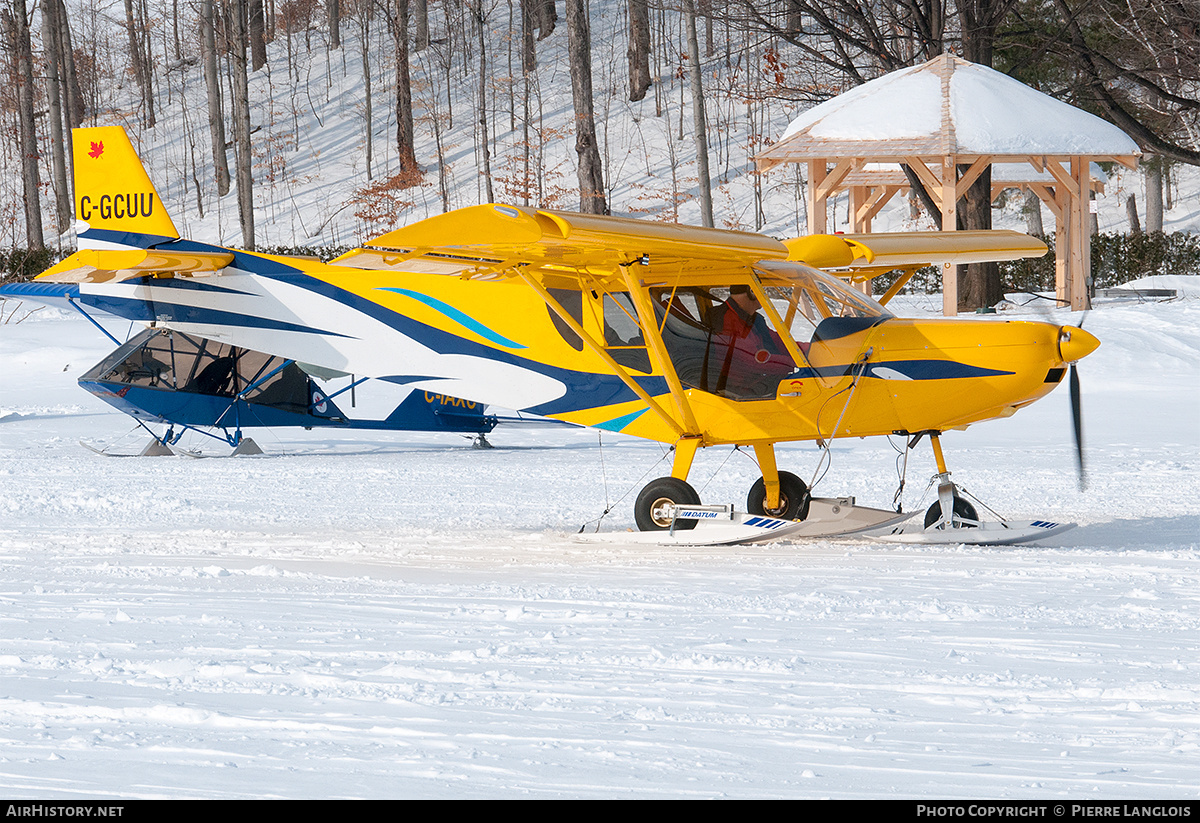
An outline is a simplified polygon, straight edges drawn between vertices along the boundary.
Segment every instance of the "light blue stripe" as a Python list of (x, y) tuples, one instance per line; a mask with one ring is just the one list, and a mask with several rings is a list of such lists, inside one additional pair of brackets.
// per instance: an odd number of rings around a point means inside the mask
[(393, 287), (380, 287), (380, 290), (388, 291), (412, 298), (437, 311), (458, 323), (465, 328), (498, 345), (513, 349), (523, 349), (527, 347), (517, 343), (493, 331), (469, 316), (452, 306), (422, 293), (406, 289)]
[(616, 432), (619, 432), (647, 411), (647, 409), (642, 409), (605, 422), (596, 424), (593, 427)]

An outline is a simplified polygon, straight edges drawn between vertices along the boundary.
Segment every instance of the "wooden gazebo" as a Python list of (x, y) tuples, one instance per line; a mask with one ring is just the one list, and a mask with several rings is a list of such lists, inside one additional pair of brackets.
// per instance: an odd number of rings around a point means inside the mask
[[(896, 195), (911, 188), (899, 164), (910, 167), (940, 211), (944, 231), (955, 230), (957, 203), (984, 170), (993, 166), (993, 197), (1002, 188), (1018, 187), (1033, 190), (1046, 205), (1056, 221), (1056, 291), (1060, 303), (1078, 311), (1089, 304), (1090, 251), (1089, 200), (1097, 185), (1090, 167), (1093, 162), (1114, 161), (1135, 169), (1140, 152), (1134, 140), (1106, 121), (1043, 94), (995, 70), (945, 54), (918, 66), (895, 71), (810, 109), (794, 120), (779, 141), (755, 157), (761, 171), (792, 161), (808, 163), (808, 232), (825, 233), (828, 199), (844, 191), (850, 196), (851, 232), (869, 232), (872, 218)], [(943, 312), (948, 316), (957, 313), (957, 279), (954, 267), (947, 263), (943, 269)]]

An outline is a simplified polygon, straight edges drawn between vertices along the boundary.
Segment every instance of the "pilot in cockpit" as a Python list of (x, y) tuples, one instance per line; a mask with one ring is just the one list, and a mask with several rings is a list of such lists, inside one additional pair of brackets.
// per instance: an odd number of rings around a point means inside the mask
[(725, 302), (713, 308), (709, 315), (710, 326), (724, 352), (720, 360), (720, 369), (715, 388), (718, 394), (755, 395), (763, 392), (763, 387), (757, 385), (765, 378), (781, 378), (794, 368), (784, 343), (760, 313), (761, 305), (756, 295), (748, 285), (735, 285), (730, 288), (730, 296)]

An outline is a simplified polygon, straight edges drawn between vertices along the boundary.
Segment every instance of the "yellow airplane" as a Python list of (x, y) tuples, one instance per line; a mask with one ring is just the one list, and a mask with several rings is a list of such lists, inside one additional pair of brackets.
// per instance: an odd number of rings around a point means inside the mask
[[(40, 276), (45, 280), (80, 283), (82, 301), (118, 315), (311, 364), (670, 444), (675, 449), (671, 474), (648, 483), (635, 503), (635, 521), (645, 532), (687, 530), (708, 515), (687, 479), (698, 448), (722, 445), (751, 446), (763, 475), (748, 492), (747, 509), (767, 522), (821, 520), (806, 484), (795, 474), (777, 469), (775, 443), (898, 434), (931, 438), (939, 472), (939, 498), (927, 516), (931, 530), (980, 525), (975, 511), (948, 478), (939, 433), (1010, 414), (1052, 391), (1071, 364), (1093, 351), (1100, 341), (1080, 328), (1040, 322), (895, 318), (884, 306), (899, 286), (878, 302), (851, 287), (846, 280), (946, 260), (1007, 259), (1045, 254), (1045, 244), (1015, 232), (805, 237), (784, 243), (758, 234), (492, 204), (459, 209), (385, 234), (330, 262), (241, 251), (181, 239), (123, 129), (110, 127), (74, 130), (78, 252)], [(820, 268), (844, 270), (846, 279)]]

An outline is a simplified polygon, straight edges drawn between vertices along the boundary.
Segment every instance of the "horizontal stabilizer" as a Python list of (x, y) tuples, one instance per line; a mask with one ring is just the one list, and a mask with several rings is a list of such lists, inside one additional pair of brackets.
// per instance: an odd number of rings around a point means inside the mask
[(148, 249), (97, 250), (82, 249), (35, 278), (40, 282), (67, 283), (98, 282), (115, 282), (153, 274), (191, 275), (215, 273), (231, 264), (234, 258), (231, 252), (180, 251)]
[(19, 282), (0, 284), (0, 299), (27, 300), (56, 308), (65, 309), (73, 308), (70, 301), (79, 297), (79, 289), (77, 285), (72, 283), (44, 282)]

